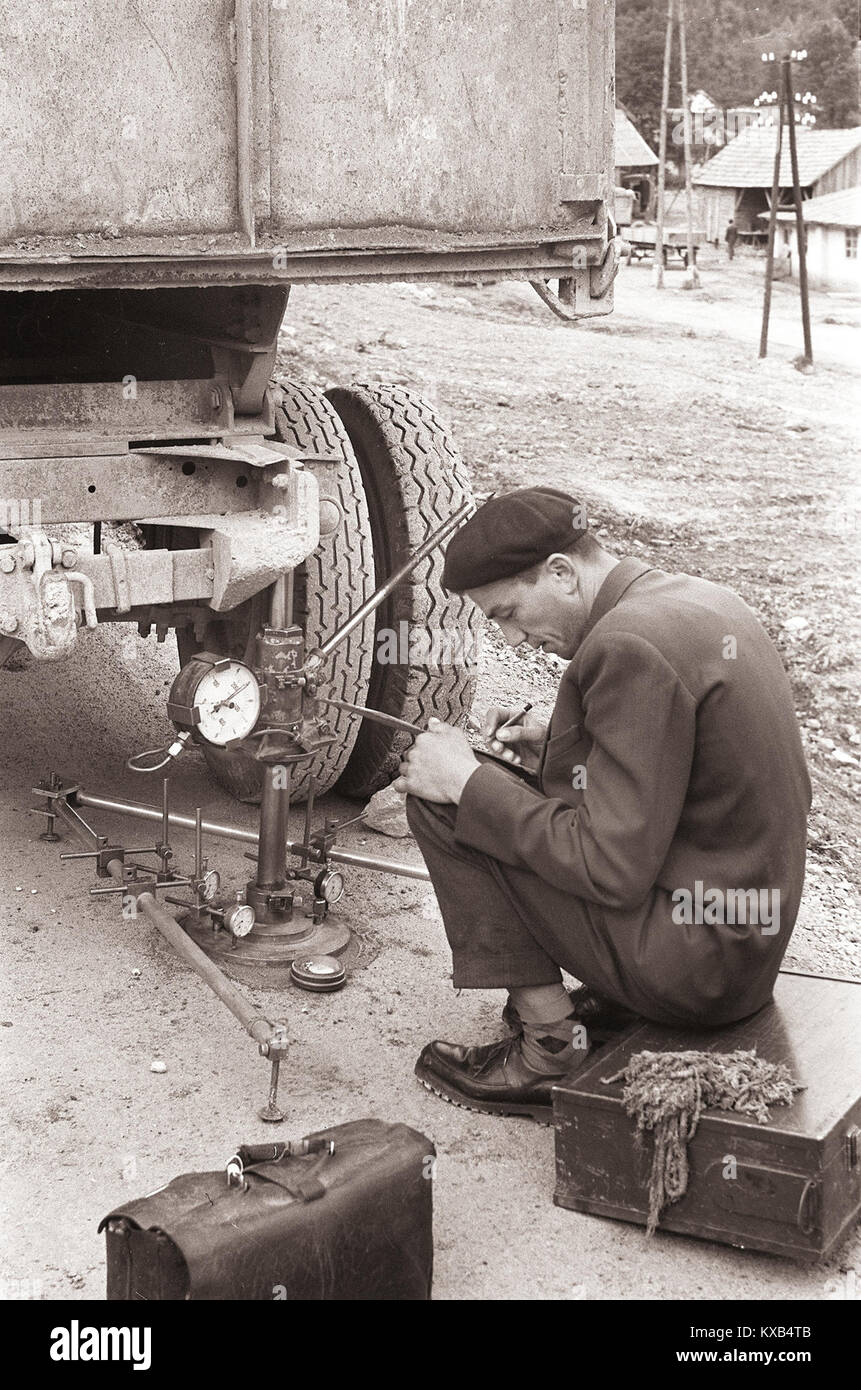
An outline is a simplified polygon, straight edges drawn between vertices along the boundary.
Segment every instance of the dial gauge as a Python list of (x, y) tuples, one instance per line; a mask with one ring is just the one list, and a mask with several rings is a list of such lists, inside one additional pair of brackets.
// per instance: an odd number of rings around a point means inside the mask
[(316, 896), (323, 899), (330, 904), (338, 902), (343, 895), (345, 886), (343, 874), (336, 870), (327, 869), (316, 878), (314, 886)]
[(189, 661), (175, 681), (167, 711), (176, 724), (192, 728), (204, 739), (215, 746), (224, 746), (248, 737), (258, 722), (261, 704), (260, 688), (252, 670), (242, 662), (202, 652)]
[(204, 902), (211, 903), (215, 900), (220, 888), (220, 874), (215, 870), (208, 870), (204, 875), (201, 881), (201, 895)]
[(224, 923), (228, 930), (236, 937), (242, 938), (250, 932), (255, 923), (255, 916), (253, 907), (249, 904), (239, 904), (227, 910), (224, 917)]
[(225, 665), (210, 669), (201, 679), (195, 691), (195, 707), (200, 715), (196, 728), (201, 737), (217, 746), (248, 736), (257, 722), (260, 711), (260, 690), (252, 671), (242, 663), (228, 660)]

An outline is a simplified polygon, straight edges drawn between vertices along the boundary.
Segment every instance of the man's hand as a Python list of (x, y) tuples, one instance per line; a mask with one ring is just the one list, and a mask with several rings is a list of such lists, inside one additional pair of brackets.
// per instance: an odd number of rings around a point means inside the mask
[(529, 712), (521, 719), (504, 729), (499, 729), (499, 725), (518, 713), (521, 707), (506, 707), (492, 706), (487, 711), (482, 722), (481, 733), (491, 750), (513, 764), (533, 770), (537, 768), (541, 749), (547, 730), (547, 723)]
[(396, 790), (417, 796), (432, 802), (458, 804), (465, 784), (480, 764), (463, 733), (437, 719), (430, 719), (427, 731), (420, 734), (400, 765), (400, 775), (394, 784)]

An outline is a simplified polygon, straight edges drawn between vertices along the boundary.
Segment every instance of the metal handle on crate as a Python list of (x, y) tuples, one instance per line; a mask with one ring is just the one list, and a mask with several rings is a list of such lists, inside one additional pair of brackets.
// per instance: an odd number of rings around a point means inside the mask
[(816, 1207), (815, 1197), (818, 1185), (814, 1178), (807, 1180), (802, 1191), (797, 1210), (796, 1221), (797, 1227), (803, 1235), (809, 1235), (813, 1231), (815, 1223)]

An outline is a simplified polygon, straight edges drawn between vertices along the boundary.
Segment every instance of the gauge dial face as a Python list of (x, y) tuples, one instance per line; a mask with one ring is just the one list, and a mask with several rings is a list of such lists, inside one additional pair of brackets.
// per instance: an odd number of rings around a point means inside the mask
[(208, 870), (203, 877), (201, 884), (201, 895), (204, 901), (208, 903), (212, 903), (218, 894), (220, 887), (220, 874), (215, 870)]
[(241, 904), (229, 910), (226, 920), (230, 931), (236, 937), (244, 937), (250, 932), (255, 923), (255, 916), (253, 907), (249, 904)]
[(336, 903), (342, 897), (345, 885), (343, 875), (339, 872), (330, 870), (323, 874), (317, 882), (316, 891), (330, 904)]
[(246, 738), (256, 726), (260, 712), (260, 690), (253, 672), (241, 662), (230, 660), (205, 672), (196, 686), (193, 703), (200, 717), (195, 726), (199, 735), (214, 745), (222, 746), (234, 740)]

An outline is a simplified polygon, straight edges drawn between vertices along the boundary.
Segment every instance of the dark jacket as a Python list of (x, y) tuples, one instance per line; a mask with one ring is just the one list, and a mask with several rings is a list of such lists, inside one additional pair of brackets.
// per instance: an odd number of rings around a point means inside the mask
[[(586, 633), (562, 680), (541, 761), (540, 792), (489, 763), (476, 770), (463, 791), (456, 822), (457, 840), (533, 873), (601, 910), (611, 952), (615, 942), (637, 965), (645, 998), (660, 1001), (664, 991), (690, 1000), (691, 1016), (717, 1023), (744, 1016), (767, 1001), (797, 914), (803, 884), (810, 785), (789, 683), (773, 644), (752, 611), (731, 591), (695, 577), (671, 575), (626, 558), (611, 571), (596, 597)], [(740, 891), (757, 890), (765, 924)], [(720, 898), (703, 912), (704, 894), (720, 889)], [(694, 920), (686, 923), (684, 891), (688, 892)], [(774, 931), (774, 901), (779, 905), (778, 929)]]

